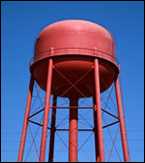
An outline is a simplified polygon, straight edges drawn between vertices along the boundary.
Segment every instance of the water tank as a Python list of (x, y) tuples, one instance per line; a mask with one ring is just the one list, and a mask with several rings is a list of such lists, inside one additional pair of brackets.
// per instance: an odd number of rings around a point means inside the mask
[[(97, 58), (99, 59), (100, 85), (101, 92), (102, 92), (109, 88), (112, 83), (117, 77), (119, 72), (118, 65), (116, 64), (115, 53), (115, 47), (113, 39), (110, 33), (103, 27), (95, 23), (89, 21), (83, 20), (66, 20), (60, 21), (49, 25), (44, 28), (40, 33), (35, 45), (35, 52), (32, 63), (30, 66), (30, 70), (33, 76), (38, 83), (41, 88), (45, 90), (46, 88), (47, 73), (48, 67), (48, 59), (53, 58), (54, 69), (53, 70), (53, 79), (52, 94), (57, 92), (57, 96), (71, 96), (75, 93), (77, 97), (89, 96), (93, 96), (94, 92), (94, 59)], [(73, 91), (77, 88), (73, 87), (64, 94), (62, 93), (66, 90), (71, 86), (71, 83), (75, 83), (76, 80), (77, 82), (76, 85), (82, 93), (77, 92)], [(79, 76), (80, 77), (83, 77), (78, 81)]]

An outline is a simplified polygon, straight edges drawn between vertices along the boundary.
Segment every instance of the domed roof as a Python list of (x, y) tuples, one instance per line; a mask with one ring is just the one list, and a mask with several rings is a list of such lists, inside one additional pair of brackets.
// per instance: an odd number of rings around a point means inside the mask
[(102, 26), (95, 23), (84, 20), (65, 20), (63, 21), (59, 21), (49, 25), (44, 28), (40, 33), (35, 46), (35, 51), (34, 62), (52, 56), (59, 56), (63, 55), (70, 56), (71, 54), (76, 55), (82, 55), (93, 56), (97, 57), (113, 62), (115, 62), (114, 49), (114, 44), (113, 39), (110, 33), (103, 27)]
[(58, 21), (45, 27), (40, 33), (40, 38), (42, 35), (46, 35), (46, 33), (51, 31), (52, 30), (60, 29), (59, 30), (78, 31), (83, 32), (87, 31), (92, 32), (96, 32), (96, 31), (103, 34), (105, 38), (112, 39), (112, 37), (110, 33), (102, 26), (98, 24), (85, 20), (64, 20), (62, 21)]

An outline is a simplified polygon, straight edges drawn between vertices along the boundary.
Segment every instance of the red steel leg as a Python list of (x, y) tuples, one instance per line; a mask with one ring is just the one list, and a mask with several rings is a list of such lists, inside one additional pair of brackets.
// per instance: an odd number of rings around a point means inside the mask
[(78, 160), (78, 115), (77, 100), (75, 99), (71, 99), (70, 106), (71, 107), (72, 106), (76, 106), (71, 108), (70, 107), (69, 119), (69, 130), (70, 128), (69, 133), (69, 162), (77, 162)]
[[(95, 59), (94, 64), (94, 68), (95, 72), (94, 70), (95, 75), (94, 73), (95, 79), (95, 91), (96, 95), (95, 97), (96, 105), (96, 109), (95, 107), (96, 111), (97, 127), (98, 139), (99, 145), (98, 143), (98, 148), (99, 152), (100, 162), (104, 162), (104, 145), (103, 136), (102, 121), (101, 103), (100, 102), (100, 86), (99, 71), (99, 64), (98, 59)], [(98, 158), (97, 155), (96, 157)], [(97, 159), (96, 161), (98, 161)]]
[(52, 59), (49, 59), (48, 69), (47, 80), (46, 90), (45, 101), (45, 106), (44, 115), (43, 124), (42, 133), (41, 142), (40, 151), (39, 162), (43, 162), (45, 161), (46, 147), (47, 132), (48, 122), (48, 115), (50, 108), (50, 99), (51, 91), (52, 75), (52, 69), (53, 63)]
[(57, 96), (54, 95), (53, 100), (54, 101), (53, 104), (54, 108), (51, 109), (53, 109), (52, 112), (51, 124), (50, 137), (49, 152), (49, 162), (52, 162), (54, 158), (54, 145), (55, 135), (55, 131), (56, 117), (56, 109), (57, 103), (56, 105)]
[(96, 117), (97, 119), (96, 114), (95, 108), (93, 112), (94, 114), (93, 113), (94, 117), (94, 130), (95, 144), (95, 148), (96, 158), (96, 162), (99, 162), (100, 161), (99, 154), (98, 146), (99, 144), (98, 139), (97, 126), (97, 121)]
[(23, 128), (22, 130), (20, 143), (18, 155), (18, 161), (21, 162), (23, 161), (24, 150), (26, 139), (28, 124), (28, 118), (30, 114), (31, 104), (32, 99), (33, 87), (34, 83), (34, 79), (31, 77), (29, 85), (29, 90), (27, 98), (26, 109), (24, 117)]
[(129, 161), (129, 156), (127, 142), (127, 138), (125, 125), (125, 121), (123, 112), (122, 101), (121, 96), (121, 92), (119, 80), (118, 78), (115, 82), (115, 87), (116, 97), (118, 109), (118, 114), (120, 122), (120, 128), (121, 138), (123, 151), (124, 161), (127, 161), (125, 162)]

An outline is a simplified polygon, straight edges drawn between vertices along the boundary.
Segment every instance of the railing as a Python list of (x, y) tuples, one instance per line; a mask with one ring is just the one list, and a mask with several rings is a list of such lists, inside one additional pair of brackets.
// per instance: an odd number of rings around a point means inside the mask
[[(98, 55), (99, 57), (99, 55), (105, 58), (105, 57), (109, 57), (109, 58), (117, 63), (118, 66), (119, 64), (118, 58), (113, 54), (111, 54), (109, 53), (104, 51), (97, 48), (82, 48), (78, 47), (80, 48), (74, 47), (68, 47), (66, 48), (49, 48), (44, 51), (38, 51), (39, 54), (47, 53), (50, 55), (48, 56), (53, 56), (53, 54), (63, 52), (61, 53), (65, 53), (64, 51), (76, 50), (79, 54), (78, 50), (79, 52), (80, 50), (81, 55), (84, 51), (84, 53), (88, 53), (89, 55), (89, 53), (94, 56)], [(30, 67), (32, 65), (34, 61), (34, 57), (32, 57), (29, 62)], [(40, 59), (43, 59), (43, 57), (40, 57)], [(36, 53), (35, 56), (37, 55)], [(41, 54), (40, 56), (42, 56)], [(98, 54), (99, 53), (101, 54)]]

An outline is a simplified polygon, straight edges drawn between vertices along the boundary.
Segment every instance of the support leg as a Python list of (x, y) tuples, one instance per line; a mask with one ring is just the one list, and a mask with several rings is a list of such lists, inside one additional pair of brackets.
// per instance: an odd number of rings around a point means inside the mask
[(45, 103), (44, 115), (43, 124), (42, 133), (41, 142), (40, 151), (39, 162), (43, 162), (45, 161), (46, 147), (47, 132), (48, 122), (48, 115), (50, 108), (50, 99), (51, 91), (52, 75), (53, 63), (52, 59), (49, 59), (48, 69), (47, 80), (46, 88)]
[(102, 121), (101, 103), (100, 102), (100, 86), (99, 71), (99, 64), (98, 59), (95, 59), (94, 64), (94, 68), (95, 72), (94, 70), (95, 75), (94, 73), (95, 79), (95, 90), (96, 96), (95, 94), (96, 108), (95, 107), (96, 112), (97, 126), (98, 142), (99, 142), (98, 147), (99, 152), (100, 162), (104, 162), (104, 145), (103, 136)]
[(96, 112), (97, 111), (93, 110), (94, 120), (94, 130), (95, 144), (95, 150), (96, 158), (96, 162), (99, 162), (100, 161), (99, 154), (98, 146), (99, 144), (98, 139), (97, 126), (97, 121)]
[(57, 102), (56, 104), (57, 100), (56, 102), (57, 96), (54, 95), (53, 99), (54, 103), (53, 104), (54, 108), (52, 108), (52, 113), (51, 124), (50, 137), (49, 152), (49, 162), (53, 162), (54, 158), (54, 145), (55, 135), (55, 131), (56, 117), (56, 110)]
[(69, 121), (69, 129), (70, 127), (69, 132), (69, 162), (77, 162), (78, 160), (78, 112), (77, 103), (77, 99), (73, 99), (73, 97), (70, 102), (70, 106), (77, 106), (75, 107), (70, 108)]
[(29, 90), (27, 98), (26, 109), (24, 117), (23, 128), (22, 130), (20, 143), (18, 155), (18, 161), (21, 162), (23, 161), (24, 150), (26, 139), (28, 124), (28, 118), (30, 114), (31, 103), (32, 99), (33, 87), (34, 83), (34, 79), (31, 77), (29, 85)]
[(115, 87), (116, 97), (118, 109), (118, 114), (120, 122), (120, 131), (121, 135), (122, 147), (123, 151), (124, 161), (127, 161), (125, 162), (129, 161), (129, 156), (127, 142), (126, 130), (125, 125), (125, 121), (123, 111), (121, 96), (121, 92), (119, 80), (118, 78), (115, 82)]

